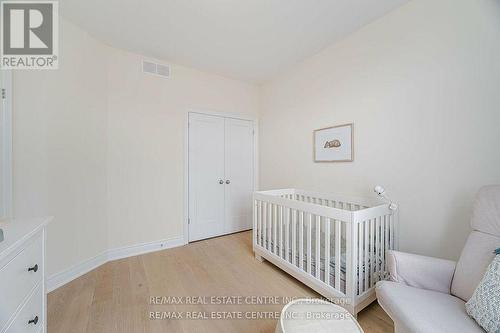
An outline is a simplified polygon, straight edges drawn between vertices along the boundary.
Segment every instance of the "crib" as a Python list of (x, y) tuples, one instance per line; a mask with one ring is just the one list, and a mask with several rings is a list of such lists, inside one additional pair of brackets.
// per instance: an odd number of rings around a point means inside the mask
[(257, 259), (269, 261), (311, 288), (329, 300), (342, 306), (354, 315), (375, 300), (375, 286), (376, 282), (387, 278), (386, 263), (386, 250), (397, 249), (397, 210), (389, 204), (374, 200), (319, 193), (294, 189), (277, 190), (255, 192), (253, 196), (253, 250)]

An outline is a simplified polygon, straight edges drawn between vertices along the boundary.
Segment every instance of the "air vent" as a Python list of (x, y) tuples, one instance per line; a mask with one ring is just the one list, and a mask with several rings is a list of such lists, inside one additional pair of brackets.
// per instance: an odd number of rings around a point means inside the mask
[(156, 70), (157, 68), (157, 74), (161, 76), (168, 77), (170, 76), (170, 70), (169, 66), (160, 64), (157, 64)]
[(144, 73), (152, 74), (155, 75), (163, 77), (170, 77), (170, 67), (167, 65), (159, 63), (144, 59), (142, 65), (142, 69)]
[(156, 69), (157, 65), (154, 63), (144, 60), (143, 63), (143, 72), (145, 73), (156, 74)]

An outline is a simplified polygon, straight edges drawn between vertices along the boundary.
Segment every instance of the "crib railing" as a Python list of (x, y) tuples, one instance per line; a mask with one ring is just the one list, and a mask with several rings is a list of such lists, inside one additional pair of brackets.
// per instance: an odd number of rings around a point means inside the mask
[(358, 238), (357, 247), (358, 245), (357, 256), (358, 265), (362, 265), (366, 270), (363, 275), (363, 279), (358, 278), (358, 295), (361, 295), (375, 286), (375, 283), (387, 277), (386, 266), (386, 250), (395, 248), (394, 229), (392, 215), (383, 215), (378, 217), (362, 221), (356, 223)]
[(385, 203), (371, 207), (369, 202), (334, 196), (330, 196), (304, 191), (290, 189), (261, 192), (255, 192), (254, 197), (254, 227), (253, 242), (256, 253), (273, 262), (326, 297), (347, 299), (351, 304), (355, 313), (355, 305), (372, 295), (373, 288), (376, 282), (386, 277), (386, 250), (395, 248), (395, 241), (393, 213)]

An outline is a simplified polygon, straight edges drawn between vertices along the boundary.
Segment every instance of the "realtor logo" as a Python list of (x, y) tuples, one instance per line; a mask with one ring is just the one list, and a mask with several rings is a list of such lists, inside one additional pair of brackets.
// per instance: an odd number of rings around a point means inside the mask
[(0, 12), (1, 22), (0, 33), (1, 37), (0, 66), (3, 69), (58, 69), (58, 1), (1, 1)]

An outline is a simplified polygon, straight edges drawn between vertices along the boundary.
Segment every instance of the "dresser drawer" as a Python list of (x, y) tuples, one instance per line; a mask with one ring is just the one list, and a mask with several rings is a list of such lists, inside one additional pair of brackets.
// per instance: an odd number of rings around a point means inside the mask
[(9, 320), (14, 314), (24, 300), (43, 279), (43, 239), (41, 234), (33, 240), (27, 243), (24, 248), (20, 253), (4, 266), (0, 268), (0, 293), (1, 297), (0, 306), (0, 332), (3, 329)]
[(7, 329), (4, 333), (34, 333), (41, 332), (42, 327), (44, 326), (43, 317), (43, 302), (44, 300), (42, 287), (40, 285), (30, 298), (19, 312), (12, 323)]

